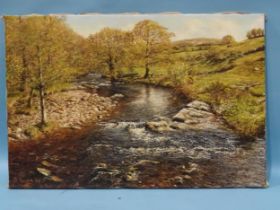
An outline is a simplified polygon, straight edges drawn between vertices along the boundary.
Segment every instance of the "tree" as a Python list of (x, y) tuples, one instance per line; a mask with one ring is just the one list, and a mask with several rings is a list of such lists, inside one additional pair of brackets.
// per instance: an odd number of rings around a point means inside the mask
[(252, 39), (260, 37), (263, 37), (264, 35), (264, 30), (260, 28), (254, 28), (248, 32), (247, 33), (247, 37), (248, 39)]
[(228, 44), (226, 45), (231, 44), (232, 44), (236, 42), (233, 36), (231, 35), (227, 35), (222, 38), (222, 43), (224, 44)]
[(29, 83), (26, 81), (27, 77), (26, 52), (25, 47), (25, 40), (20, 34), (25, 32), (25, 25), (23, 22), (21, 17), (5, 17), (6, 23), (6, 52), (7, 74), (7, 86), (9, 90), (8, 94), (11, 95), (17, 94), (19, 92), (25, 92), (27, 88), (26, 85)]
[(131, 37), (130, 37), (129, 33), (124, 32), (121, 30), (108, 28), (104, 28), (99, 32), (90, 36), (88, 39), (90, 47), (90, 56), (93, 64), (96, 69), (105, 69), (109, 71), (111, 81), (114, 81), (116, 78), (116, 69), (120, 68), (124, 62), (124, 57), (128, 43)]
[[(26, 89), (29, 89), (28, 103), (31, 105), (31, 101), (33, 96), (33, 92), (37, 91), (39, 97), (40, 125), (44, 126), (47, 122), (46, 111), (46, 104), (45, 99), (48, 92), (58, 87), (63, 83), (70, 82), (76, 72), (75, 65), (73, 69), (75, 46), (78, 36), (65, 24), (63, 18), (59, 18), (51, 16), (33, 16), (31, 17), (5, 17), (6, 29), (7, 51), (7, 59), (8, 85), (9, 90), (15, 90), (22, 98), (26, 97)], [(23, 80), (26, 87), (22, 89)], [(11, 77), (16, 76), (13, 82)]]
[(137, 56), (139, 61), (143, 64), (145, 69), (145, 73), (144, 78), (148, 78), (149, 76), (151, 66), (164, 61), (168, 57), (168, 53), (171, 48), (171, 43), (170, 39), (173, 34), (168, 32), (167, 28), (160, 25), (156, 22), (149, 20), (143, 20), (135, 25), (133, 31), (135, 46), (135, 52)]

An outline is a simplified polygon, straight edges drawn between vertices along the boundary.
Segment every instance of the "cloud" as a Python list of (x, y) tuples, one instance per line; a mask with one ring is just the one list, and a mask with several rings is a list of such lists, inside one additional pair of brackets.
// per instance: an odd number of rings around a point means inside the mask
[(150, 19), (156, 21), (168, 29), (175, 34), (174, 40), (187, 39), (200, 37), (215, 38), (220, 38), (228, 34), (230, 34), (234, 36), (236, 40), (241, 40), (246, 38), (246, 33), (253, 28), (264, 28), (264, 15), (260, 14), (183, 14), (173, 14), (129, 15), (120, 14), (110, 15), (95, 15), (67, 15), (66, 18), (67, 23), (77, 32), (85, 37), (100, 30), (105, 27), (118, 28), (124, 30), (132, 30), (135, 24), (140, 21), (146, 19)]

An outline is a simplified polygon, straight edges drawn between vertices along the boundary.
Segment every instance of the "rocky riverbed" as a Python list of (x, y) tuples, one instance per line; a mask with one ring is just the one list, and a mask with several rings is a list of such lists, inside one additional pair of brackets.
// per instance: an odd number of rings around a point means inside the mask
[(171, 118), (162, 117), (158, 117), (153, 120), (146, 123), (147, 128), (153, 131), (160, 132), (169, 131), (188, 130), (192, 129), (199, 130), (216, 129), (225, 130), (229, 130), (224, 124), (223, 120), (211, 112), (211, 109), (209, 105), (201, 101), (193, 101), (189, 103), (182, 109)]
[[(116, 94), (110, 97), (103, 97), (99, 95), (94, 91), (90, 89), (80, 87), (69, 90), (62, 92), (56, 93), (48, 96), (46, 100), (46, 114), (48, 121), (53, 125), (52, 131), (61, 129), (62, 128), (77, 129), (81, 129), (85, 125), (99, 121), (109, 116), (111, 112), (115, 109), (118, 103), (119, 99), (124, 96), (120, 94)], [(38, 110), (34, 110), (27, 114), (22, 113), (18, 114), (12, 114), (9, 118), (9, 141), (20, 140), (29, 140), (35, 138), (29, 133), (34, 127), (35, 129), (40, 120), (40, 113)], [(34, 102), (35, 106), (39, 106), (37, 98)], [(41, 133), (41, 137), (44, 133)]]
[[(82, 126), (78, 129), (71, 129), (66, 132), (58, 131), (39, 141), (10, 141), (10, 187), (15, 188), (169, 188), (176, 187), (180, 188), (193, 187), (262, 187), (266, 185), (265, 172), (265, 140), (260, 138), (253, 141), (243, 141), (234, 131), (227, 127), (221, 118), (213, 113), (209, 105), (201, 101), (191, 101), (175, 93), (171, 89), (140, 84), (131, 84), (117, 83), (113, 85), (100, 81), (97, 90), (87, 94), (89, 98), (97, 94), (101, 101), (106, 99), (115, 111), (110, 117), (104, 117), (89, 126)], [(97, 87), (97, 80), (87, 78), (82, 84), (88, 88)], [(91, 105), (85, 105), (81, 111), (89, 112)], [(77, 100), (82, 101), (80, 92)], [(116, 108), (113, 104), (118, 104)]]

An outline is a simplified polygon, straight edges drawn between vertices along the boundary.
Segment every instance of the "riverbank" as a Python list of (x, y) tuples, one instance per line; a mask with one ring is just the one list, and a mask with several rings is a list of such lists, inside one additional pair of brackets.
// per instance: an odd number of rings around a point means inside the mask
[(172, 89), (157, 87), (151, 85), (127, 84), (120, 83), (113, 86), (104, 87), (112, 90), (113, 95), (119, 93), (125, 96), (120, 103), (121, 105), (114, 114), (98, 123), (77, 130), (61, 129), (57, 132), (53, 132), (39, 141), (24, 141), (20, 142), (14, 141), (9, 141), (10, 171), (10, 188), (118, 188), (123, 187), (136, 188), (207, 187), (221, 187), (244, 186), (257, 187), (264, 186), (265, 178), (264, 139), (258, 139), (252, 142), (244, 142), (215, 115), (208, 104), (200, 101), (189, 102), (176, 95)]
[(259, 137), (263, 138), (265, 133), (265, 106), (266, 102), (265, 95), (265, 54), (264, 52), (265, 46), (264, 37), (246, 40), (229, 45), (210, 45), (203, 48), (174, 50), (171, 56), (172, 59), (176, 61), (176, 65), (158, 66), (151, 66), (149, 78), (143, 79), (145, 72), (145, 67), (136, 67), (132, 70), (127, 68), (123, 69), (123, 75), (125, 80), (168, 87), (182, 93), (190, 99), (203, 101), (211, 105), (213, 111), (223, 117), (229, 126), (245, 138), (254, 138)]
[[(265, 99), (261, 98), (257, 101), (249, 94), (249, 96), (246, 91), (240, 95), (236, 96), (236, 91), (233, 95), (228, 95), (228, 98), (218, 103), (213, 100), (214, 96), (206, 93), (197, 91), (197, 92), (192, 91), (187, 85), (177, 85), (169, 83), (170, 82), (165, 83), (155, 79), (150, 78), (146, 79), (139, 77), (132, 80), (123, 79), (121, 80), (131, 84), (136, 83), (155, 86), (156, 87), (167, 88), (172, 89), (175, 93), (184, 97), (188, 98), (189, 101), (198, 101), (202, 102), (206, 104), (210, 107), (212, 113), (218, 118), (222, 121), (225, 126), (235, 131), (242, 139), (250, 141), (254, 140), (257, 138), (264, 138), (265, 134), (265, 123), (264, 118), (265, 114), (263, 110), (264, 108)], [(221, 88), (228, 92), (230, 88), (226, 87)], [(255, 113), (255, 109), (256, 110), (263, 113), (260, 115)], [(217, 90), (215, 94), (219, 97), (220, 92)], [(251, 118), (252, 122), (248, 122)], [(238, 98), (234, 98), (234, 95)], [(216, 87), (219, 89), (220, 87)], [(219, 86), (220, 84), (216, 85)]]
[[(42, 129), (38, 126), (40, 119), (39, 111), (35, 109), (28, 112), (17, 112), (10, 114), (8, 123), (9, 129), (8, 135), (10, 141), (33, 140), (39, 138), (43, 138), (45, 134), (64, 128), (69, 129), (80, 129), (85, 125), (97, 122), (109, 116), (111, 112), (115, 109), (118, 103), (118, 96), (108, 97), (104, 97), (97, 94), (94, 90), (80, 87), (79, 88), (69, 89), (64, 91), (49, 95), (46, 100), (46, 111), (48, 122), (46, 128)], [(34, 107), (38, 107), (38, 99), (34, 98)]]

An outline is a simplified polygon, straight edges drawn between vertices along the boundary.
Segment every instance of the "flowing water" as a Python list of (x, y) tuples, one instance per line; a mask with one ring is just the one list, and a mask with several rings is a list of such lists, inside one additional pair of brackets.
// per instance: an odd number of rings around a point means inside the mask
[[(52, 153), (48, 152), (48, 162), (55, 156), (57, 165), (62, 166), (56, 170), (56, 175), (63, 179), (63, 184), (40, 179), (35, 174), (36, 184), (31, 186), (58, 188), (72, 187), (91, 188), (118, 188), (123, 187), (132, 188), (137, 187), (144, 188), (157, 187), (161, 188), (208, 187), (239, 187), (243, 186), (254, 187), (260, 187), (265, 185), (265, 142), (262, 138), (255, 141), (243, 141), (231, 129), (217, 129), (177, 131), (158, 133), (150, 131), (145, 127), (145, 122), (149, 121), (158, 117), (171, 117), (186, 105), (188, 99), (177, 94), (171, 89), (142, 84), (130, 84), (118, 83), (111, 85), (104, 80), (93, 80), (83, 81), (98, 86), (99, 95), (110, 96), (116, 93), (125, 95), (120, 101), (119, 109), (109, 119), (94, 126), (81, 136), (79, 140), (69, 141), (58, 150)], [(38, 149), (42, 154), (42, 149)]]

